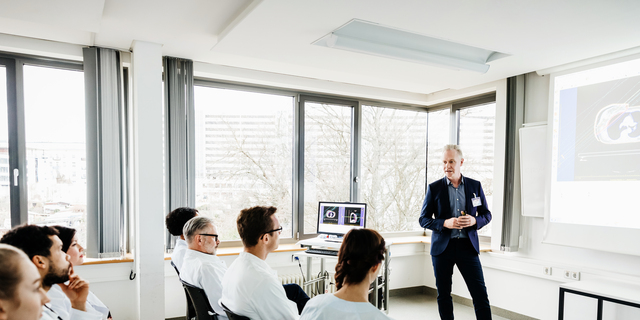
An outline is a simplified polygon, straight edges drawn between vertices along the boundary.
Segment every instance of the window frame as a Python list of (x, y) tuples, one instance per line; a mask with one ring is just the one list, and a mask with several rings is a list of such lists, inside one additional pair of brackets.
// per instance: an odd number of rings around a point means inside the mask
[[(293, 152), (292, 159), (293, 163), (292, 186), (293, 193), (292, 214), (292, 236), (281, 240), (281, 244), (294, 244), (303, 239), (314, 237), (317, 233), (304, 233), (304, 106), (305, 102), (329, 103), (344, 106), (352, 106), (351, 147), (350, 201), (357, 202), (361, 199), (359, 183), (355, 181), (359, 176), (361, 157), (361, 141), (362, 109), (363, 105), (385, 108), (408, 110), (427, 113), (427, 118), (430, 112), (445, 109), (450, 109), (450, 120), (455, 131), (450, 132), (450, 143), (458, 144), (459, 136), (459, 111), (463, 109), (496, 102), (496, 91), (449, 101), (430, 106), (405, 104), (354, 97), (319, 93), (311, 91), (291, 89), (271, 86), (266, 86), (214, 79), (205, 77), (194, 77), (194, 86), (198, 86), (295, 97), (294, 120)], [(408, 236), (429, 235), (430, 231), (425, 229), (421, 231), (398, 231), (382, 232), (386, 236)], [(223, 240), (219, 247), (233, 247), (242, 246), (241, 240)], [(490, 236), (480, 236), (481, 242), (490, 242)], [(428, 162), (428, 127), (427, 125), (426, 139), (427, 143), (426, 156)], [(425, 180), (424, 188), (425, 192), (429, 182)]]
[[(12, 228), (28, 222), (28, 189), (26, 172), (27, 170), (25, 118), (24, 91), (24, 66), (26, 65), (76, 71), (83, 71), (83, 65), (82, 61), (65, 60), (0, 52), (0, 64), (6, 67), (7, 87), (8, 136), (9, 153), (11, 224)], [(16, 185), (14, 169), (18, 169), (18, 180)]]

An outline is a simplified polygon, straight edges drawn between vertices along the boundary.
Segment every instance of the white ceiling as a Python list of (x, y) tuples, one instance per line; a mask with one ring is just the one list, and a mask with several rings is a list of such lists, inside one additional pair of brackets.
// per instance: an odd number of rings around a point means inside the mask
[[(458, 89), (489, 82), (512, 76), (640, 46), (640, 1), (526, 0), (395, 0), (181, 0), (0, 0), (0, 33), (82, 45), (92, 45), (128, 49), (134, 40), (163, 44), (163, 54), (208, 63), (364, 86), (426, 94), (448, 89)], [(506, 53), (512, 56), (489, 63), (491, 67), (486, 74), (441, 68), (312, 45), (315, 41), (354, 18), (478, 47)]]

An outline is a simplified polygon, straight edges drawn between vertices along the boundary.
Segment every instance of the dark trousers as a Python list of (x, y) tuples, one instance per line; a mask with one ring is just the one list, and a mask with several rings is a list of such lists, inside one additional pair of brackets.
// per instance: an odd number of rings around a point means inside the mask
[(454, 320), (452, 299), (451, 297), (453, 268), (455, 264), (462, 275), (472, 298), (477, 320), (482, 320), (491, 319), (491, 311), (481, 265), (478, 254), (473, 247), (469, 239), (464, 238), (462, 239), (450, 239), (449, 243), (444, 252), (437, 256), (432, 256), (432, 261), (436, 280), (438, 309), (442, 320)]
[(303, 309), (306, 304), (310, 299), (308, 296), (300, 286), (296, 284), (285, 284), (283, 286), (285, 290), (288, 299), (296, 303), (298, 310), (299, 314), (301, 314)]

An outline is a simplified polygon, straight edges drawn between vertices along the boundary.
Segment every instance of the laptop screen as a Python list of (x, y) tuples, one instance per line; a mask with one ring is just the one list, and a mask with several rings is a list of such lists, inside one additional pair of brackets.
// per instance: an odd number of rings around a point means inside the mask
[(354, 228), (365, 228), (366, 224), (366, 203), (328, 202), (319, 202), (318, 211), (318, 224), (317, 233), (322, 234), (332, 234), (340, 236), (344, 235), (350, 230)]

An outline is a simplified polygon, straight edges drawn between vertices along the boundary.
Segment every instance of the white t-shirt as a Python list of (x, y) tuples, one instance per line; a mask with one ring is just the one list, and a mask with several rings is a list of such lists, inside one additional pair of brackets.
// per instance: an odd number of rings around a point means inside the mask
[(181, 268), (183, 263), (185, 253), (188, 248), (186, 241), (181, 239), (177, 239), (175, 245), (175, 246), (171, 255), (171, 259), (172, 261), (180, 272), (182, 272)]
[(204, 290), (211, 306), (214, 311), (218, 314), (220, 319), (227, 319), (226, 314), (223, 309), (219, 306), (218, 302), (222, 294), (222, 279), (227, 270), (226, 263), (216, 256), (193, 250), (187, 248), (184, 258), (180, 274), (180, 278), (186, 282)]
[(236, 314), (248, 317), (253, 320), (295, 320), (299, 319), (297, 307), (293, 301), (288, 300), (284, 289), (277, 276), (277, 272), (269, 267), (265, 261), (247, 252), (242, 252), (229, 268), (224, 277), (222, 283), (223, 288), (221, 301), (225, 306)]
[(362, 319), (381, 320), (389, 320), (390, 318), (380, 310), (368, 302), (352, 302), (341, 299), (332, 294), (323, 294), (315, 297), (308, 301), (301, 315), (300, 320), (358, 320)]

